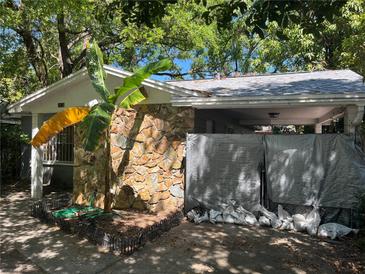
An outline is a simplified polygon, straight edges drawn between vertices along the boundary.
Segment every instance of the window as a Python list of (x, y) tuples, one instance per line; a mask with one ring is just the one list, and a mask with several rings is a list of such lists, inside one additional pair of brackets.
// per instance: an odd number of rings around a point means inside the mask
[(61, 132), (57, 135), (52, 138), (44, 147), (43, 154), (43, 161), (47, 163), (64, 163), (73, 164), (74, 160), (74, 128), (75, 127), (71, 126), (66, 128)]

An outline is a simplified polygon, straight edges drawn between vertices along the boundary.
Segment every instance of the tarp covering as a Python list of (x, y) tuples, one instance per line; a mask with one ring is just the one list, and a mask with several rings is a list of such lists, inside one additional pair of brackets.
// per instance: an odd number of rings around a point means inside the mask
[(185, 210), (189, 210), (198, 205), (217, 210), (222, 210), (228, 201), (235, 200), (240, 205), (249, 210), (255, 205), (260, 203), (261, 170), (264, 159), (264, 149), (262, 136), (256, 135), (222, 134), (189, 134), (187, 138), (187, 162), (186, 175), (185, 198)]
[(364, 155), (354, 144), (354, 138), (340, 134), (330, 134), (318, 135), (312, 134), (310, 135), (275, 135), (265, 136), (265, 151), (267, 188), (267, 192), (269, 199), (276, 203), (284, 203), (298, 205), (315, 205), (323, 207), (348, 208), (354, 208), (358, 202), (358, 194), (365, 190), (365, 162)]

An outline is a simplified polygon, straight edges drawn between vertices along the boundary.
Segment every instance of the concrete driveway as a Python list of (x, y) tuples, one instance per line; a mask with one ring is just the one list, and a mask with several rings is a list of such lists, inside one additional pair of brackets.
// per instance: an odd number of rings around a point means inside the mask
[(214, 273), (329, 273), (344, 272), (355, 273), (363, 270), (360, 262), (365, 258), (347, 243), (343, 242), (331, 243), (313, 238), (305, 234), (276, 231), (272, 229), (254, 228), (230, 225), (217, 225), (207, 224), (197, 225), (185, 223), (173, 229), (155, 241), (128, 257), (99, 252), (97, 248), (86, 241), (71, 235), (65, 234), (57, 228), (42, 224), (36, 219), (29, 216), (29, 209), (30, 201), (28, 192), (14, 192), (1, 199), (0, 211), (1, 225), (1, 234), (0, 238), (1, 250), (0, 273)]

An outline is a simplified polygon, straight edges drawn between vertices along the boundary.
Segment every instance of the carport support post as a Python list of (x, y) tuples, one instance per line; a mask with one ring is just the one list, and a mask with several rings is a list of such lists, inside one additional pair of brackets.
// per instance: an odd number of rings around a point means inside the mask
[[(31, 151), (31, 197), (34, 199), (41, 199), (43, 194), (43, 175), (42, 150), (40, 147), (36, 148), (32, 146)], [(40, 123), (40, 115), (36, 113), (32, 113), (32, 138), (37, 134)]]
[(354, 106), (347, 106), (345, 111), (344, 120), (344, 133), (347, 134), (355, 134), (356, 127), (361, 124), (364, 113), (364, 106), (362, 105), (358, 105)]
[(321, 123), (317, 123), (316, 125), (315, 123), (315, 133), (318, 134), (322, 134), (322, 124)]

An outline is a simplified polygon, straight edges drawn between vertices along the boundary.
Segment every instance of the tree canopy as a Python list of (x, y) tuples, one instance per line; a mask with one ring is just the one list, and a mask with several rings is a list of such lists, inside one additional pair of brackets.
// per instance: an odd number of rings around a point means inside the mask
[(85, 65), (85, 41), (96, 38), (103, 53), (105, 62), (129, 70), (134, 70), (150, 62), (157, 61), (166, 56), (175, 64), (169, 71), (156, 74), (166, 79), (173, 78), (202, 78), (211, 77), (218, 73), (224, 76), (248, 73), (280, 72), (325, 69), (350, 68), (365, 76), (365, 4), (363, 0), (293, 1), (249, 0), (191, 0), (155, 1), (82, 0), (78, 1), (66, 0), (3, 0), (0, 5), (0, 96), (9, 101), (15, 101), (41, 87), (46, 86), (76, 71)]

